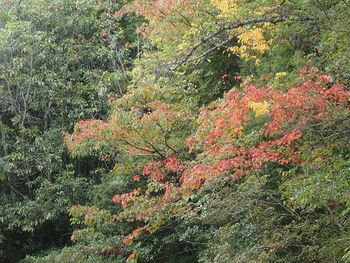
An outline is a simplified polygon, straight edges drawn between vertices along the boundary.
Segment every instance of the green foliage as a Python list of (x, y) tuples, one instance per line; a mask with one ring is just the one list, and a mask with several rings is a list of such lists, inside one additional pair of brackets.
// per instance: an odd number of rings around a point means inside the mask
[(0, 261), (15, 262), (29, 253), (38, 253), (42, 250), (70, 243), (69, 236), (72, 230), (66, 208), (76, 203), (86, 203), (91, 199), (90, 188), (99, 178), (101, 174), (99, 167), (106, 164), (93, 158), (88, 159), (72, 159), (68, 154), (62, 138), (62, 131), (72, 129), (75, 122), (81, 119), (100, 118), (106, 115), (110, 107), (107, 98), (124, 95), (129, 78), (127, 72), (131, 65), (132, 58), (137, 53), (135, 25), (139, 21), (131, 16), (126, 18), (116, 14), (121, 6), (113, 1), (68, 1), (64, 0), (26, 1), (4, 1), (0, 2), (0, 122), (1, 144), (0, 148), (1, 174), (0, 230), (2, 238), (0, 242)]

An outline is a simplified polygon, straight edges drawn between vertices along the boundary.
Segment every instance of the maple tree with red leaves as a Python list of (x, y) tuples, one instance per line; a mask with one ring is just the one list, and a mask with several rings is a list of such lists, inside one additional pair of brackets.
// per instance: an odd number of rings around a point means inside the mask
[[(189, 151), (197, 153), (196, 163), (188, 162), (171, 155), (167, 157), (163, 154), (158, 155), (159, 160), (154, 159), (144, 166), (142, 173), (133, 177), (136, 183), (147, 180), (146, 187), (138, 188), (131, 192), (115, 195), (113, 201), (117, 204), (122, 204), (124, 211), (117, 216), (117, 220), (139, 221), (147, 224), (137, 228), (132, 233), (125, 237), (124, 243), (131, 244), (143, 231), (154, 232), (160, 227), (165, 216), (170, 213), (176, 214), (187, 208), (186, 199), (190, 196), (192, 191), (199, 190), (203, 184), (207, 184), (219, 177), (229, 177), (233, 180), (256, 173), (267, 164), (272, 163), (283, 165), (302, 162), (297, 141), (301, 139), (305, 130), (315, 123), (325, 121), (332, 118), (332, 113), (341, 111), (348, 112), (348, 105), (350, 94), (343, 84), (332, 83), (332, 77), (323, 74), (319, 75), (316, 68), (306, 68), (300, 71), (300, 79), (296, 84), (283, 89), (275, 89), (269, 84), (261, 86), (256, 83), (246, 83), (242, 90), (236, 88), (225, 94), (224, 98), (210, 105), (210, 109), (203, 109), (198, 117), (198, 126), (196, 132), (188, 138)], [(162, 118), (171, 119), (177, 113), (167, 113), (166, 109), (172, 106), (161, 107), (157, 110), (134, 120), (135, 123), (147, 123), (158, 122)], [(89, 141), (89, 134), (94, 133), (94, 129), (89, 132), (84, 129), (72, 136), (80, 143), (83, 137)], [(135, 135), (127, 134), (133, 130), (123, 130), (123, 138), (130, 138)], [(129, 149), (128, 153), (133, 154), (133, 144), (124, 140)], [(141, 151), (152, 155), (152, 151), (135, 147), (135, 151)], [(113, 126), (113, 122), (117, 118), (111, 118), (109, 125)], [(103, 131), (105, 123), (97, 122), (104, 125), (100, 127)], [(146, 124), (145, 129), (153, 127)], [(124, 143), (116, 138), (116, 142)], [(93, 124), (89, 127), (95, 128)], [(179, 207), (180, 202), (183, 207)]]

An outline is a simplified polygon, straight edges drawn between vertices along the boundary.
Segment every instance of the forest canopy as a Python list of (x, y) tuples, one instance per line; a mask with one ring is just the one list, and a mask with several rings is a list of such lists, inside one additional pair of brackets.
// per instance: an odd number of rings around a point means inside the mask
[(63, 262), (164, 263), (186, 262), (249, 263), (350, 262), (350, 133), (350, 44), (350, 0), (344, 0), (126, 0), (0, 0), (0, 196), (0, 262), (45, 263)]

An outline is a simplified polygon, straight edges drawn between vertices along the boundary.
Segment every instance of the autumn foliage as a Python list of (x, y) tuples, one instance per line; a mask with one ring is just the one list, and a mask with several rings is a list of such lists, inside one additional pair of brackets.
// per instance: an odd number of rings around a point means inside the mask
[(47, 0), (0, 0), (0, 188), (0, 262), (45, 263), (102, 263), (106, 262), (153, 263), (249, 263), (350, 262), (350, 111), (350, 55), (349, 42), (350, 6), (347, 0), (288, 1), (284, 0)]
[[(198, 125), (194, 134), (188, 137), (188, 154), (197, 153), (195, 161), (180, 160), (177, 156), (177, 151), (163, 141), (150, 137), (143, 137), (154, 129), (154, 123), (159, 124), (160, 132), (166, 133), (158, 136), (170, 136), (178, 123), (172, 121), (180, 112), (168, 111), (175, 106), (158, 104), (151, 104), (155, 111), (134, 118), (130, 126), (111, 134), (118, 134), (112, 143), (126, 145), (128, 154), (142, 153), (150, 156), (157, 155), (144, 166), (142, 171), (132, 179), (141, 185), (131, 192), (115, 195), (112, 201), (123, 206), (123, 210), (115, 219), (120, 220), (145, 222), (125, 238), (124, 243), (131, 244), (144, 230), (152, 233), (158, 229), (168, 214), (182, 213), (187, 206), (186, 201), (193, 191), (200, 189), (202, 185), (221, 177), (235, 179), (255, 174), (268, 163), (283, 165), (302, 162), (297, 141), (302, 139), (303, 133), (318, 123), (331, 119), (334, 112), (348, 112), (349, 92), (344, 86), (333, 81), (331, 76), (319, 73), (317, 68), (305, 68), (300, 71), (300, 78), (295, 84), (285, 88), (275, 88), (270, 84), (253, 83), (247, 80), (241, 89), (232, 89), (221, 99), (202, 109), (197, 120)], [(108, 127), (114, 127), (118, 120), (114, 114), (108, 123), (96, 121), (87, 127), (80, 124), (75, 134), (65, 137), (71, 150), (85, 140), (104, 140), (99, 134)], [(133, 140), (136, 133), (144, 141), (142, 145)], [(170, 145), (177, 145), (174, 140)], [(107, 136), (105, 140), (111, 140)]]

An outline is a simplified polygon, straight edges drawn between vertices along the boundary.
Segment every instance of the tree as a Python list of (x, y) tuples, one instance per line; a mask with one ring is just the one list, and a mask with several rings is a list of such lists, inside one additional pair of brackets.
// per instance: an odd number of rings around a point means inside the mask
[[(91, 198), (82, 189), (88, 188), (94, 180), (99, 180), (92, 171), (105, 163), (95, 161), (96, 167), (85, 165), (94, 160), (75, 160), (69, 157), (63, 144), (62, 129), (70, 130), (75, 122), (83, 118), (97, 118), (108, 113), (109, 107), (107, 100), (111, 95), (118, 96), (124, 94), (128, 78), (126, 70), (131, 66), (130, 60), (136, 53), (134, 26), (136, 20), (131, 17), (126, 18), (114, 13), (120, 8), (119, 3), (108, 1), (97, 2), (85, 1), (58, 1), (27, 1), (19, 2), (1, 1), (0, 46), (0, 79), (1, 151), (3, 175), (1, 189), (1, 255), (2, 260), (12, 262), (28, 253), (36, 253), (43, 249), (68, 243), (70, 230), (66, 207), (76, 202), (84, 203)], [(17, 243), (21, 244), (20, 251), (15, 253)]]

